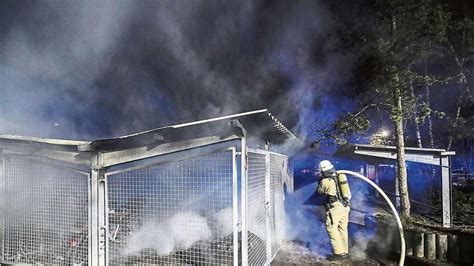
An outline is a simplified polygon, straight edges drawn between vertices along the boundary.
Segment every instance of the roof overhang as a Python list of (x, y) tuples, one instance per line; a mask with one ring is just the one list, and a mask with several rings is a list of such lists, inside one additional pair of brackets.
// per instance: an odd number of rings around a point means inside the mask
[[(397, 148), (393, 146), (378, 146), (358, 144), (347, 144), (339, 147), (334, 156), (341, 158), (374, 162), (382, 160), (397, 160)], [(455, 155), (455, 151), (447, 151), (443, 149), (434, 149), (416, 148), (408, 147), (404, 149), (406, 161), (436, 165), (440, 165), (440, 159)]]
[(155, 156), (166, 152), (187, 149), (219, 143), (245, 137), (253, 137), (277, 145), (288, 141), (303, 144), (300, 140), (266, 109), (259, 110), (180, 124), (154, 129), (124, 136), (113, 138), (88, 141), (67, 140), (7, 135), (0, 135), (0, 149), (16, 153), (43, 157), (91, 166), (92, 153), (100, 152), (104, 159), (108, 158), (115, 163), (141, 159), (145, 156)]
[(210, 136), (223, 136), (227, 137), (230, 133), (239, 136), (255, 137), (274, 144), (282, 143), (288, 140), (298, 142), (302, 142), (266, 109), (263, 109), (254, 111), (191, 122), (164, 127), (115, 138), (97, 140), (87, 144), (78, 146), (80, 151), (110, 151), (154, 145), (159, 145), (163, 143), (168, 143), (188, 140)]

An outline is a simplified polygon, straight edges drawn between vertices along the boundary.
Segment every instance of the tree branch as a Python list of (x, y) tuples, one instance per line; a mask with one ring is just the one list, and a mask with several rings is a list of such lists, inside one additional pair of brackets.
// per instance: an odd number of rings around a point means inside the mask
[(354, 114), (354, 117), (356, 117), (360, 115), (368, 109), (368, 108), (377, 106), (377, 104), (373, 103), (375, 104), (371, 104), (367, 105), (364, 107), (358, 112)]

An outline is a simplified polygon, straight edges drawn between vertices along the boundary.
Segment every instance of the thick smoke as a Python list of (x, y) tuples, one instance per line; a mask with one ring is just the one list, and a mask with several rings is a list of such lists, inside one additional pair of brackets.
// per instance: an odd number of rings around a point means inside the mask
[(0, 9), (1, 22), (4, 29), (0, 37), (0, 79), (2, 86), (0, 132), (5, 133), (73, 138), (87, 138), (108, 137), (175, 123), (268, 107), (291, 128), (305, 128), (315, 108), (322, 108), (314, 101), (336, 83), (343, 82), (348, 68), (347, 60), (331, 50), (334, 43), (331, 17), (321, 2), (249, 1), (230, 3), (226, 1), (142, 1), (138, 2), (112, 1), (53, 1), (29, 2), (5, 1)]

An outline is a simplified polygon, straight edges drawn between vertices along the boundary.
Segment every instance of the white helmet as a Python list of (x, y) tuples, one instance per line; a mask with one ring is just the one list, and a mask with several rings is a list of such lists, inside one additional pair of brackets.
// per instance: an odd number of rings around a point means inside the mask
[(334, 168), (334, 167), (330, 161), (328, 160), (324, 160), (319, 163), (319, 171), (321, 172), (325, 172)]

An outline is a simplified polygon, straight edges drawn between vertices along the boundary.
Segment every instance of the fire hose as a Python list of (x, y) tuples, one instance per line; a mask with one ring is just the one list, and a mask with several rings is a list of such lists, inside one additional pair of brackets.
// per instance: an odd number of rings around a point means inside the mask
[(392, 212), (396, 219), (397, 224), (400, 236), (400, 243), (401, 247), (400, 252), (400, 256), (399, 265), (402, 266), (404, 265), (405, 255), (405, 243), (402, 223), (396, 209), (388, 197), (381, 188), (369, 179), (366, 177), (358, 173), (346, 170), (340, 170), (336, 173), (348, 174), (363, 180), (364, 181), (368, 183), (378, 191), (383, 197), (386, 201), (390, 207)]

